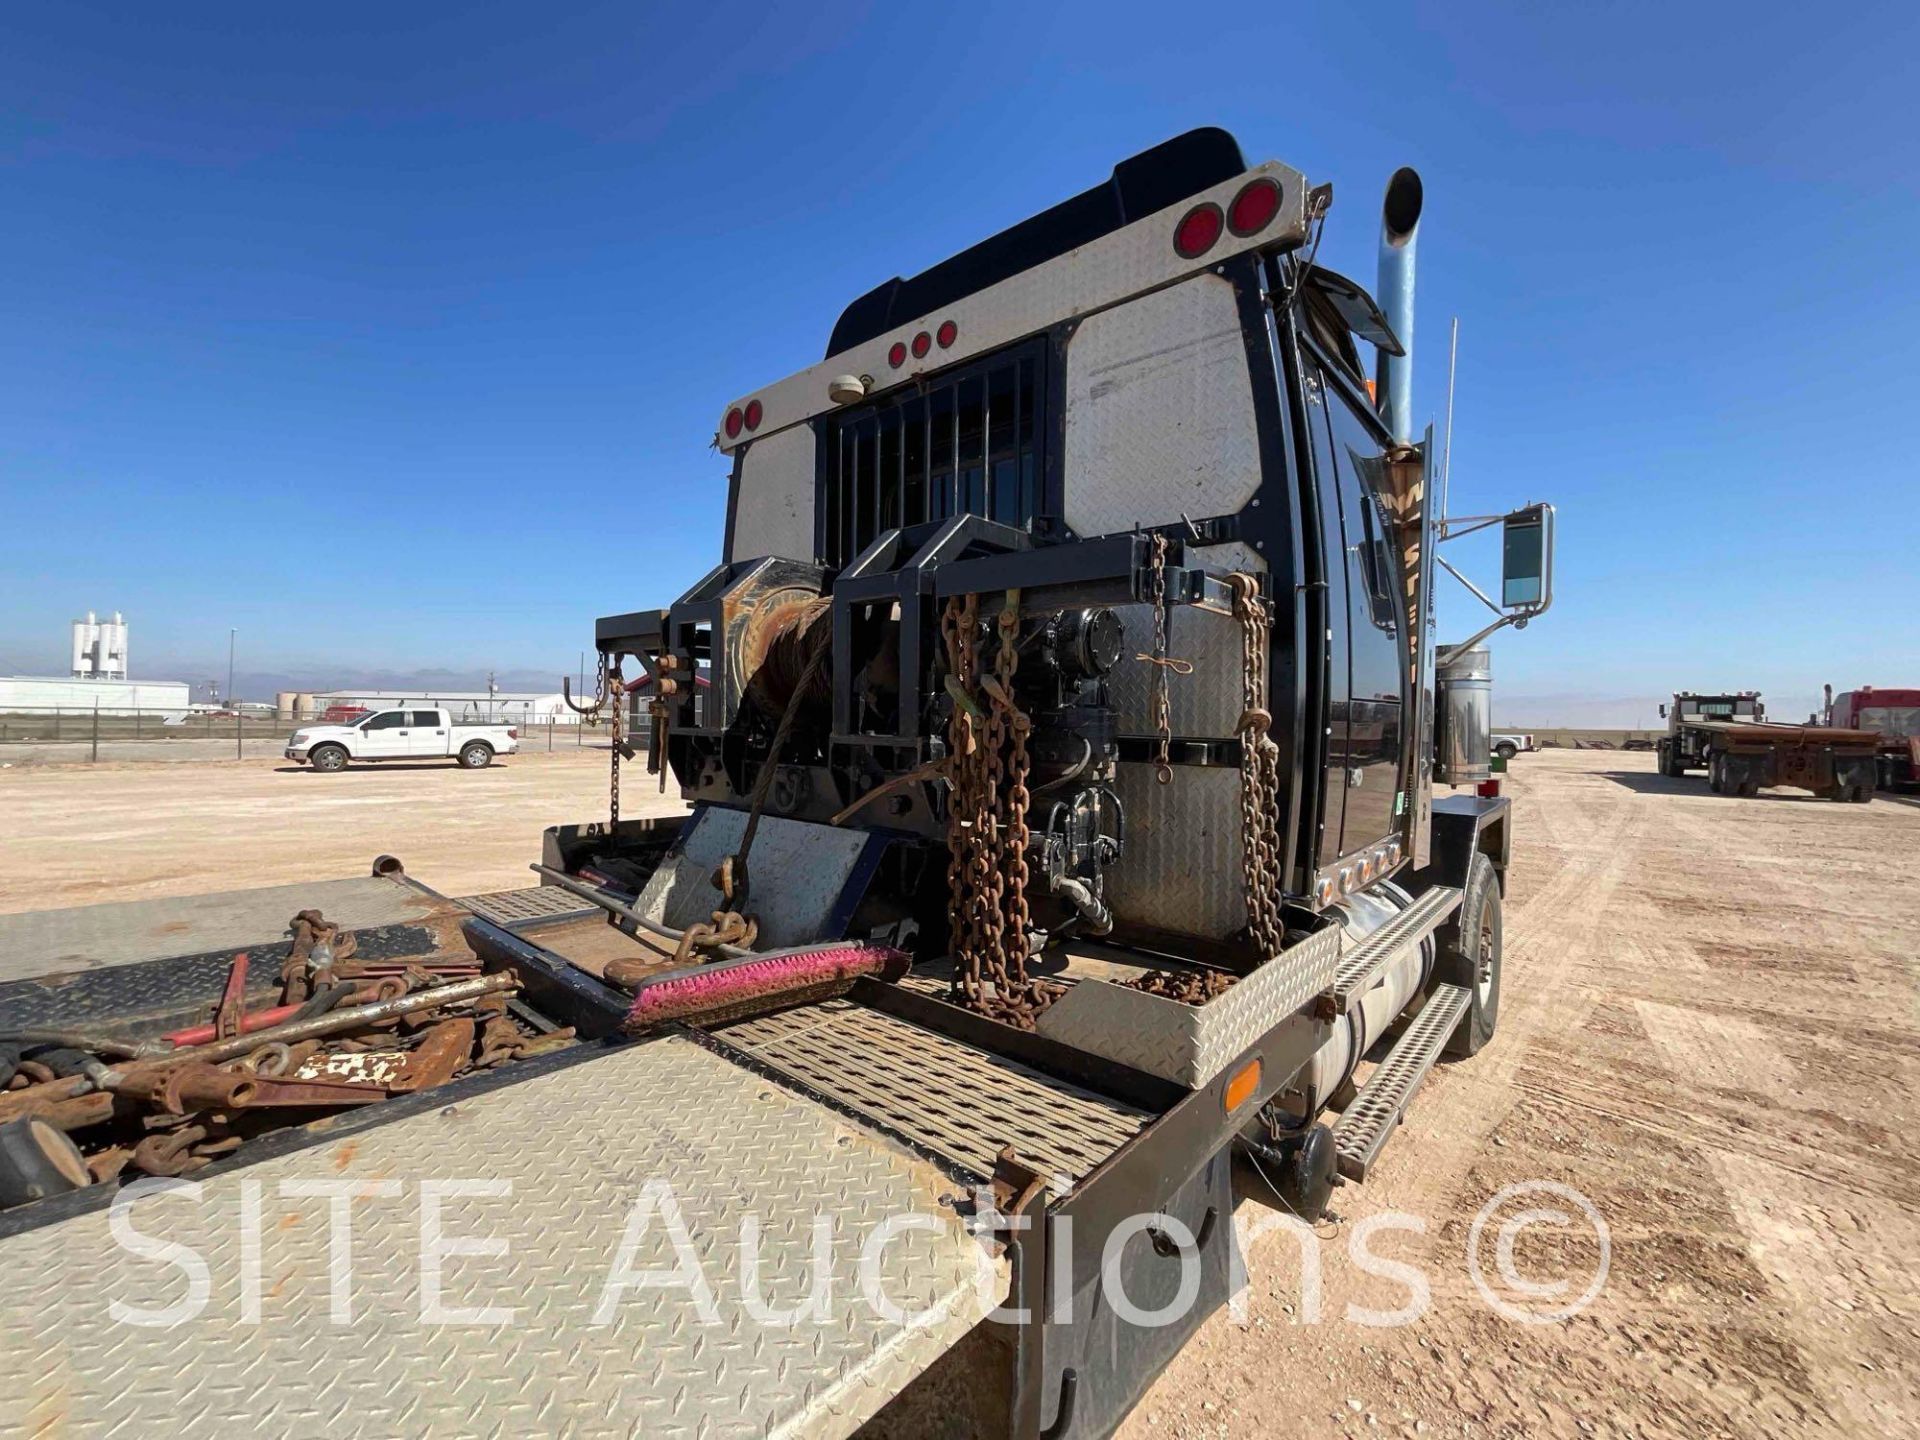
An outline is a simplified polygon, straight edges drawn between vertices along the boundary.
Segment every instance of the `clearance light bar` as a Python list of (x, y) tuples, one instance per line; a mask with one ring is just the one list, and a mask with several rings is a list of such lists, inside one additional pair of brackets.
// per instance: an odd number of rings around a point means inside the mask
[(899, 330), (859, 344), (726, 407), (715, 444), (724, 453), (900, 383), (934, 365), (943, 367), (979, 356), (1067, 321), (1109, 308), (1184, 279), (1249, 251), (1277, 251), (1303, 242), (1307, 227), (1307, 181), (1299, 171), (1270, 162), (961, 299), (944, 313), (923, 317)]

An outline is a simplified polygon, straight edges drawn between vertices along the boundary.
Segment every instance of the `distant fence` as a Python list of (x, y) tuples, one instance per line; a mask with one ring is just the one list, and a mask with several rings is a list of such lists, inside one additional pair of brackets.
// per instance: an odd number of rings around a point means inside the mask
[[(297, 721), (265, 713), (121, 708), (26, 707), (0, 711), (0, 745), (85, 745), (90, 758), (99, 759), (99, 746), (143, 742), (230, 740), (238, 757), (248, 741), (285, 740), (299, 728), (335, 723), (312, 717)], [(584, 724), (570, 714), (566, 720), (526, 719), (501, 706), (496, 720), (458, 712), (454, 724), (504, 724), (517, 728), (522, 751), (545, 751), (584, 746), (595, 736), (604, 742), (611, 730), (604, 724)], [(647, 735), (645, 716), (640, 716), (630, 728), (629, 742), (645, 749)]]

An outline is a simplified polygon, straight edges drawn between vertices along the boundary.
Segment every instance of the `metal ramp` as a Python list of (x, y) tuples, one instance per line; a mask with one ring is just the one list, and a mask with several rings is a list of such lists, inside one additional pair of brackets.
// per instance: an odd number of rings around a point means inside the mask
[[(148, 1194), (132, 1201), (124, 1222), (136, 1233), (197, 1251), (210, 1284), (195, 1306), (180, 1265), (116, 1243), (104, 1194), (27, 1230), (0, 1228), (0, 1260), (13, 1280), (0, 1302), (0, 1388), (18, 1434), (127, 1435), (154, 1428), (209, 1434), (736, 1437), (848, 1435), (962, 1335), (1006, 1292), (1005, 1261), (988, 1258), (944, 1199), (959, 1188), (937, 1166), (683, 1037), (624, 1046), (477, 1093), (435, 1092), (385, 1124), (315, 1130), (303, 1149), (194, 1175), (194, 1194)], [(313, 1182), (352, 1191), (347, 1321), (334, 1308), (332, 1201)], [(791, 1312), (806, 1300), (816, 1263), (826, 1272), (827, 1313), (761, 1324), (753, 1305)], [(429, 1289), (423, 1257), (423, 1204), (439, 1186), (440, 1282)], [(684, 1283), (675, 1221), (712, 1293), (705, 1311)], [(120, 1305), (148, 1313), (178, 1304), (172, 1329), (122, 1322)], [(672, 1205), (636, 1222), (636, 1203), (652, 1184), (669, 1186)], [(609, 1288), (609, 1278), (650, 1272), (657, 1284)], [(817, 1261), (814, 1217), (825, 1219), (832, 1243)], [(748, 1302), (747, 1244), (754, 1243), (758, 1287)], [(883, 1304), (867, 1303), (864, 1268)]]
[(1429, 1000), (1333, 1128), (1339, 1174), (1356, 1181), (1364, 1181), (1371, 1166), (1393, 1134), (1412, 1099), (1467, 1012), (1472, 995), (1465, 987), (1444, 984), (1437, 986)]
[(1456, 887), (1435, 886), (1421, 894), (1411, 905), (1376, 930), (1340, 961), (1331, 987), (1321, 996), (1321, 1010), (1330, 1017), (1345, 1014), (1355, 1001), (1373, 985), (1381, 973), (1408, 947), (1422, 941), (1459, 908), (1464, 893)]

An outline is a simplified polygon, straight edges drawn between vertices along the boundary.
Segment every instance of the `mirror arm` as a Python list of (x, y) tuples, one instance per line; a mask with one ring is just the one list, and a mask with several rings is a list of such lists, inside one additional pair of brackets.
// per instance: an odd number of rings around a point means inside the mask
[(1434, 559), (1440, 565), (1490, 610), (1497, 615), (1503, 615), (1502, 608), (1476, 586), (1444, 557), (1436, 552)]
[(1505, 522), (1508, 516), (1479, 516), (1453, 517), (1441, 522), (1439, 539), (1445, 541), (1463, 537)]

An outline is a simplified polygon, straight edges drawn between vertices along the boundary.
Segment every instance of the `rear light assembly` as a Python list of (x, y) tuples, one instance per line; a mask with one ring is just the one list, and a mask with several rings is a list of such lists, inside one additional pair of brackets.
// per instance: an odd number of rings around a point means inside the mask
[(1174, 234), (1174, 248), (1181, 258), (1191, 260), (1198, 259), (1209, 251), (1219, 240), (1224, 226), (1224, 217), (1219, 205), (1208, 202), (1192, 208), (1180, 221)]
[(937, 343), (940, 349), (950, 349), (957, 342), (958, 330), (956, 321), (949, 319), (941, 322), (933, 332), (922, 330), (913, 335), (910, 340), (897, 340), (889, 347), (887, 358), (890, 368), (898, 370), (905, 365), (910, 354), (915, 359), (925, 359)]
[(1266, 176), (1251, 181), (1237, 193), (1227, 213), (1227, 225), (1233, 234), (1240, 237), (1251, 236), (1266, 228), (1278, 214), (1281, 200), (1281, 189), (1277, 182)]
[(744, 426), (745, 418), (743, 410), (737, 407), (730, 409), (725, 419), (725, 431), (729, 439), (737, 439), (740, 435)]
[(757, 398), (748, 402), (744, 411), (744, 423), (747, 430), (752, 431), (757, 430), (763, 418), (763, 405)]
[(509, 727), (507, 733), (509, 738), (515, 740), (519, 738), (517, 727)]
[(1280, 184), (1270, 176), (1259, 176), (1249, 181), (1238, 191), (1225, 211), (1216, 203), (1209, 201), (1194, 206), (1184, 214), (1175, 229), (1172, 245), (1182, 259), (1196, 260), (1207, 254), (1227, 231), (1240, 238), (1248, 238), (1259, 234), (1272, 224), (1279, 214), (1283, 196)]

